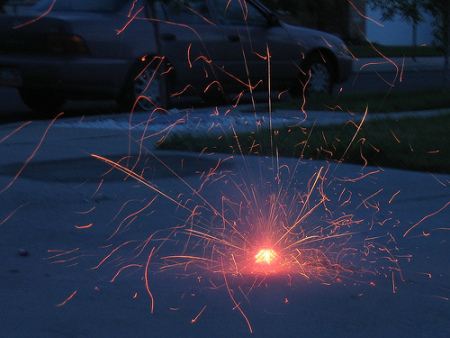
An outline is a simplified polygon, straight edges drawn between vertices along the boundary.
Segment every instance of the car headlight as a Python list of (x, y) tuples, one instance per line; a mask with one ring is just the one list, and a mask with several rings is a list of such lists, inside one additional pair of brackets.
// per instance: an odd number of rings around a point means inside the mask
[(351, 56), (350, 52), (348, 48), (344, 42), (342, 41), (341, 40), (337, 46), (337, 51), (336, 49), (337, 54), (347, 56)]

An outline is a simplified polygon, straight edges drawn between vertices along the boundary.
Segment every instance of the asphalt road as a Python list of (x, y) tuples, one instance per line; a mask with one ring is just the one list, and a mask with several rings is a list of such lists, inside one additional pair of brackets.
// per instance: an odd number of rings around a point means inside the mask
[[(344, 92), (367, 91), (378, 91), (401, 90), (424, 89), (439, 86), (442, 80), (442, 71), (438, 69), (426, 69), (424, 70), (410, 70), (406, 71), (401, 74), (394, 71), (371, 71), (357, 72), (353, 73), (349, 80), (344, 83), (335, 86), (334, 91), (338, 91), (342, 89)], [(47, 119), (49, 116), (39, 116), (25, 105), (21, 100), (17, 90), (13, 88), (5, 87), (0, 87), (0, 123), (6, 123), (31, 119)], [(87, 115), (100, 115), (115, 113), (119, 113), (118, 108), (115, 101), (83, 101), (81, 102), (68, 102), (64, 108), (65, 116), (67, 117)], [(184, 98), (179, 101), (178, 108), (205, 105), (197, 98)], [(266, 100), (265, 95), (262, 95), (260, 100)]]

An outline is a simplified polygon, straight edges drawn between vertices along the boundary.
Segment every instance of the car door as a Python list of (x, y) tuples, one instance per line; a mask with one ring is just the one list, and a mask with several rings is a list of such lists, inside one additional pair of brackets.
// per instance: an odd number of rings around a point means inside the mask
[(211, 0), (216, 10), (217, 19), (227, 40), (227, 61), (224, 69), (241, 82), (255, 86), (262, 83), (267, 87), (268, 82), (279, 85), (283, 83), (288, 84), (294, 79), (298, 72), (296, 64), (302, 57), (299, 51), (299, 47), (284, 28), (278, 23), (277, 18), (270, 13), (246, 0)]
[(223, 63), (225, 58), (223, 54), (223, 34), (220, 28), (214, 23), (206, 0), (182, 0), (166, 1), (158, 0), (154, 2), (157, 20), (161, 54), (168, 58), (173, 67), (175, 74), (175, 84), (179, 91), (192, 86), (198, 91), (204, 92), (212, 85), (216, 90), (220, 81), (220, 75), (217, 71)]

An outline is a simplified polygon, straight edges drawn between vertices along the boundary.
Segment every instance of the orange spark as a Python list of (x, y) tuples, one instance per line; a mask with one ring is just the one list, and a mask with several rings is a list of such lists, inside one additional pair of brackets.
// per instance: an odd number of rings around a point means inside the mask
[(136, 3), (138, 0), (134, 0), (132, 6), (131, 4), (130, 10), (127, 16), (128, 17), (130, 17), (132, 14), (134, 10)]
[(8, 185), (1, 190), (0, 191), (1, 194), (3, 192), (10, 188), (21, 174), (30, 161), (32, 160), (42, 145), (44, 140), (48, 133), (51, 127), (58, 118), (63, 115), (63, 113), (59, 113), (50, 123), (44, 132), (43, 135), (40, 140), (30, 156), (29, 156), (20, 169)]
[(75, 290), (69, 297), (62, 302), (56, 305), (56, 307), (60, 307), (64, 305), (70, 300), (74, 297), (77, 292), (77, 290)]
[(322, 36), (321, 35), (322, 40), (326, 43), (328, 47), (332, 48), (333, 46)]
[(191, 323), (195, 323), (198, 319), (202, 313), (203, 313), (207, 306), (206, 304), (202, 309), (197, 315), (196, 317), (191, 320)]
[(401, 143), (400, 139), (398, 138), (392, 130), (390, 130), (391, 133), (397, 142), (397, 143)]
[(93, 211), (96, 207), (95, 206), (90, 209), (86, 211), (83, 211), (75, 212), (76, 214), (80, 214), (82, 215), (87, 214)]
[(1, 226), (9, 220), (17, 211), (29, 203), (26, 203), (21, 205), (12, 212), (2, 221), (0, 221), (0, 226)]
[(358, 14), (362, 17), (367, 20), (369, 20), (374, 23), (382, 27), (384, 27), (384, 25), (367, 16), (366, 16), (354, 5), (352, 1), (348, 0), (349, 3)]
[(392, 292), (395, 293), (396, 293), (396, 288), (394, 275), (394, 271), (392, 271)]
[(35, 22), (39, 20), (43, 17), (47, 15), (51, 11), (53, 7), (56, 2), (56, 0), (54, 0), (51, 4), (49, 8), (41, 15), (36, 18), (33, 19), (24, 23), (13, 27), (13, 29), (15, 29), (20, 28), (24, 26)]
[(404, 233), (403, 237), (407, 237), (405, 236), (413, 229), (424, 221), (428, 218), (434, 216), (443, 210), (450, 205), (450, 201), (443, 206), (443, 207), (436, 211), (424, 217), (419, 221), (411, 227)]
[(150, 262), (151, 259), (155, 249), (155, 247), (153, 247), (148, 257), (147, 263), (146, 264), (144, 276), (146, 289), (149, 296), (151, 300), (151, 313), (155, 312), (154, 311), (154, 297), (150, 289), (148, 277), (148, 270)]
[(192, 45), (192, 44), (193, 43), (189, 44), (187, 52), (187, 57), (189, 65), (189, 68), (192, 68), (192, 63), (190, 59), (190, 53)]
[(121, 268), (116, 274), (110, 281), (110, 282), (114, 282), (115, 280), (123, 270), (131, 267), (136, 267), (140, 268), (143, 266), (140, 264), (131, 264), (127, 265)]
[(118, 30), (116, 30), (117, 34), (118, 35), (122, 33), (136, 17), (144, 8), (145, 7), (141, 7), (131, 18), (125, 25), (122, 29)]
[(31, 121), (29, 121), (23, 124), (7, 135), (0, 140), (0, 143), (4, 142), (7, 139), (23, 128), (27, 125), (33, 122)]
[(240, 306), (240, 303), (238, 304), (235, 299), (233, 295), (233, 291), (230, 287), (227, 279), (223, 265), (223, 260), (222, 263), (222, 271), (226, 288), (228, 292), (230, 297), (235, 305), (234, 309), (238, 309), (238, 310), (241, 314), (246, 322), (249, 329), (250, 333), (253, 333), (253, 331), (252, 327), (248, 318), (243, 311)]
[(79, 226), (75, 225), (75, 228), (80, 229), (86, 229), (92, 227), (93, 223), (88, 224), (83, 226)]
[(402, 191), (398, 190), (391, 198), (388, 203), (390, 203), (388, 204), (392, 203), (393, 199)]

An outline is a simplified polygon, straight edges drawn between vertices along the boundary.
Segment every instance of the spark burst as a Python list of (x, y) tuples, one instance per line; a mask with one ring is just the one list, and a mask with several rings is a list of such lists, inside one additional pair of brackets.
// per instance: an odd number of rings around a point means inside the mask
[[(389, 275), (401, 272), (397, 259), (387, 246), (377, 244), (375, 240), (393, 242), (389, 234), (375, 239), (361, 234), (369, 228), (369, 223), (346, 211), (350, 197), (345, 198), (346, 189), (327, 177), (331, 167), (330, 163), (317, 169), (305, 182), (298, 182), (299, 162), (295, 161), (293, 166), (261, 167), (259, 160), (255, 169), (250, 158), (242, 157), (243, 169), (236, 172), (220, 171), (218, 165), (206, 175), (199, 188), (195, 188), (182, 177), (169, 168), (177, 178), (191, 193), (184, 199), (171, 196), (139, 174), (118, 163), (97, 155), (92, 155), (141, 183), (158, 196), (162, 196), (188, 215), (180, 225), (156, 231), (146, 239), (138, 243), (126, 242), (114, 248), (95, 268), (99, 268), (109, 261), (115, 262), (116, 250), (133, 245), (138, 254), (125, 262), (113, 278), (117, 278), (125, 269), (131, 267), (143, 270), (145, 285), (154, 309), (157, 296), (152, 293), (151, 276), (163, 273), (198, 280), (202, 288), (227, 289), (234, 304), (245, 319), (251, 332), (252, 327), (242, 307), (242, 302), (248, 302), (254, 288), (284, 279), (285, 286), (291, 285), (293, 280), (330, 284), (336, 282), (359, 282), (371, 284), (365, 277), (378, 275), (383, 270)], [(370, 199), (374, 196), (368, 196), (361, 203), (376, 213), (378, 208), (371, 206)], [(384, 266), (373, 267), (380, 256), (389, 263)], [(257, 168), (262, 176), (256, 179), (251, 174)], [(222, 192), (211, 197), (209, 189)], [(274, 173), (274, 179), (265, 180)]]

